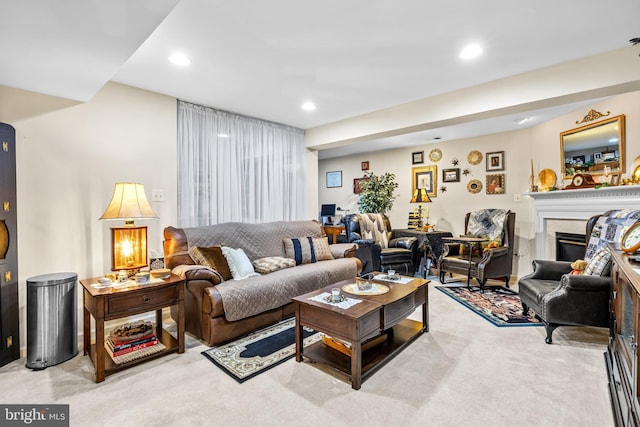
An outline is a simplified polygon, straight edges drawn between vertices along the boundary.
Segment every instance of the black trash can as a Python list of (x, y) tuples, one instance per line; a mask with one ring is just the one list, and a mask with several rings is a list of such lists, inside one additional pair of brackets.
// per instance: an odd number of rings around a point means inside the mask
[(54, 273), (33, 277), (27, 280), (27, 355), (26, 368), (41, 369), (61, 363), (73, 357), (78, 354), (77, 331), (77, 299), (76, 295), (77, 273)]

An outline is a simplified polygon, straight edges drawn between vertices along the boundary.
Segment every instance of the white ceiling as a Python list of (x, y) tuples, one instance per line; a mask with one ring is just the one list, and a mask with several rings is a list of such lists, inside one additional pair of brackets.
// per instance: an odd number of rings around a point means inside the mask
[[(2, 57), (0, 85), (8, 86), (87, 102), (109, 80), (173, 96), (180, 99), (306, 129), (420, 99), (628, 46), (628, 40), (639, 35), (640, 1), (618, 0), (613, 5), (594, 0), (483, 1), (455, 0), (436, 2), (401, 0), (327, 0), (320, 2), (297, 0), (248, 1), (196, 0), (20, 0), (0, 0), (0, 50)], [(393, 138), (395, 146), (421, 144), (441, 132), (451, 139), (514, 129), (514, 121), (526, 115), (522, 115)], [(387, 140), (325, 150), (320, 158), (366, 150), (389, 148)], [(457, 57), (463, 46), (471, 42), (482, 44), (485, 53), (475, 60), (464, 62)], [(526, 114), (545, 120), (582, 107), (585, 102)], [(185, 53), (193, 64), (183, 69), (168, 62), (168, 56), (177, 51)], [(318, 106), (314, 112), (302, 111), (299, 106), (308, 99)]]

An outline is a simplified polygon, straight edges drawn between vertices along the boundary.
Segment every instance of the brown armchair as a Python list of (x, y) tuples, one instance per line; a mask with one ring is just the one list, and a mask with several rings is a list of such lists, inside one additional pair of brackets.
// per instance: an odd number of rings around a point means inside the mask
[[(488, 279), (503, 279), (508, 288), (512, 269), (514, 245), (515, 212), (507, 211), (502, 224), (501, 245), (497, 247), (487, 248), (477, 253), (472, 252), (471, 265), (469, 263), (469, 253), (463, 253), (461, 244), (451, 243), (445, 244), (443, 252), (440, 256), (438, 262), (440, 269), (440, 282), (445, 283), (445, 276), (446, 272), (461, 274), (476, 279), (482, 290)], [(469, 234), (470, 212), (465, 215), (465, 235)]]

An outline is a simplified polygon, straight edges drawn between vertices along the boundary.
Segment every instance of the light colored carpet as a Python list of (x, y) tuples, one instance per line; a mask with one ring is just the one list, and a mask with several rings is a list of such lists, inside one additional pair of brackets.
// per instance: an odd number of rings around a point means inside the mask
[[(557, 328), (552, 346), (544, 343), (544, 328), (498, 328), (432, 287), (439, 282), (430, 283), (430, 330), (367, 380), (359, 391), (352, 390), (348, 382), (309, 363), (296, 363), (293, 359), (242, 384), (236, 382), (200, 354), (206, 347), (188, 335), (186, 352), (181, 355), (173, 354), (109, 376), (101, 385), (93, 382), (93, 366), (82, 353), (70, 361), (42, 371), (28, 370), (23, 359), (0, 368), (0, 403), (70, 404), (71, 426), (435, 426), (613, 426), (613, 421), (608, 393), (604, 353), (607, 341), (607, 330), (595, 328)], [(411, 316), (418, 320), (421, 314), (417, 312)]]

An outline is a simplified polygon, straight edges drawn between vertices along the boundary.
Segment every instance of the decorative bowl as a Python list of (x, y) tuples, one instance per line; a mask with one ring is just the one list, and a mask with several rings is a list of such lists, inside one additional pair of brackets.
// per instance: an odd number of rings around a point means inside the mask
[(367, 281), (359, 281), (361, 280), (357, 281), (357, 287), (359, 291), (365, 291), (371, 289), (372, 286), (371, 282)]
[(151, 270), (150, 273), (152, 277), (157, 278), (163, 279), (168, 278), (171, 274), (171, 270), (166, 268), (162, 268), (164, 269), (159, 269)]

